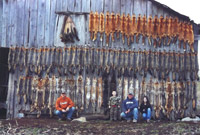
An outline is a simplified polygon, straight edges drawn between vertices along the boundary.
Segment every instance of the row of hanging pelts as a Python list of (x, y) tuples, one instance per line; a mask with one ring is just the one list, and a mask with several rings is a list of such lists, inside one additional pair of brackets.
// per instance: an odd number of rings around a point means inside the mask
[(28, 71), (34, 72), (39, 75), (43, 71), (47, 72), (47, 74), (54, 71), (55, 68), (57, 68), (59, 73), (62, 74), (62, 70), (66, 70), (70, 67), (87, 67), (87, 69), (92, 70), (103, 68), (109, 69), (113, 68), (122, 71), (126, 70), (143, 75), (148, 72), (155, 77), (156, 77), (159, 72), (165, 73), (166, 78), (170, 72), (177, 73), (181, 76), (186, 73), (191, 73), (191, 75), (196, 75), (198, 71), (198, 64), (197, 53), (183, 51), (185, 52), (183, 53), (172, 51), (165, 51), (144, 50), (139, 49), (137, 52), (135, 49), (123, 50), (125, 49), (117, 49), (97, 48), (91, 47), (77, 46), (75, 47), (63, 47), (65, 48), (58, 47), (54, 47), (50, 48), (44, 47), (39, 48), (11, 47), (9, 52), (8, 59), (8, 63), (9, 71), (15, 71), (17, 66), (21, 72), (24, 68)]
[[(44, 78), (39, 78), (36, 76), (32, 77), (28, 77), (20, 76), (17, 89), (18, 104), (30, 104), (31, 108), (31, 112), (36, 110), (38, 113), (38, 118), (40, 115), (42, 110), (48, 109), (51, 117), (53, 115), (53, 111), (55, 108), (55, 104), (56, 100), (64, 89), (66, 91), (66, 95), (72, 99), (75, 105), (78, 110), (89, 109), (89, 106), (91, 103), (92, 113), (100, 113), (100, 108), (102, 107), (103, 99), (108, 97), (103, 97), (104, 90), (102, 81), (103, 82), (101, 77), (87, 77), (84, 79), (80, 74), (77, 79), (65, 77), (65, 78), (60, 77), (56, 79), (53, 75), (51, 79), (47, 76)], [(158, 118), (161, 111), (168, 116), (174, 110), (179, 116), (183, 117), (185, 111), (189, 106), (190, 101), (192, 101), (192, 108), (195, 109), (196, 107), (196, 91), (197, 87), (195, 81), (174, 82), (170, 82), (169, 77), (167, 81), (160, 81), (160, 82), (156, 79), (151, 78), (147, 82), (144, 77), (141, 82), (137, 79), (126, 77), (125, 76), (123, 80), (121, 77), (117, 79), (117, 85), (118, 85), (116, 90), (121, 100), (122, 101), (127, 98), (128, 93), (130, 92), (134, 93), (135, 98), (141, 103), (143, 98), (146, 94), (149, 98), (151, 105), (153, 105), (156, 116)]]
[(18, 104), (30, 104), (31, 107), (30, 112), (37, 111), (38, 114), (37, 117), (40, 117), (42, 109), (43, 110), (49, 110), (50, 116), (52, 116), (55, 108), (55, 104), (57, 99), (61, 94), (62, 91), (65, 91), (67, 96), (70, 97), (75, 104), (75, 106), (79, 111), (84, 109), (84, 104), (87, 110), (88, 109), (90, 103), (92, 104), (92, 108), (94, 108), (92, 113), (100, 113), (100, 109), (102, 105), (103, 99), (102, 79), (100, 76), (99, 78), (93, 77), (94, 78), (87, 77), (85, 81), (86, 81), (85, 85), (84, 86), (84, 81), (82, 75), (79, 75), (77, 79), (76, 79), (69, 77), (64, 77), (66, 78), (61, 77), (57, 78), (53, 75), (50, 79), (48, 75), (44, 78), (42, 78), (35, 76), (31, 77), (21, 76), (20, 75), (18, 83), (17, 92)]
[(167, 17), (167, 15), (165, 18), (161, 15), (159, 19), (156, 15), (153, 19), (151, 15), (147, 18), (144, 14), (143, 18), (140, 14), (137, 18), (133, 13), (132, 17), (128, 14), (127, 16), (118, 14), (114, 15), (113, 11), (110, 15), (108, 11), (105, 18), (103, 13), (98, 14), (98, 12), (93, 13), (91, 10), (89, 17), (89, 28), (91, 40), (95, 41), (97, 38), (97, 33), (100, 33), (100, 40), (102, 41), (103, 37), (103, 33), (105, 32), (106, 38), (106, 43), (108, 46), (110, 34), (114, 42), (115, 38), (114, 34), (116, 33), (116, 37), (119, 38), (119, 34), (121, 33), (123, 43), (125, 43), (125, 35), (127, 38), (127, 42), (129, 46), (130, 44), (130, 37), (132, 42), (134, 42), (134, 37), (136, 34), (136, 41), (138, 44), (140, 35), (142, 35), (143, 39), (142, 40), (144, 46), (145, 42), (145, 37), (148, 37), (148, 39), (150, 46), (153, 38), (154, 47), (161, 46), (162, 41), (163, 39), (164, 45), (168, 45), (173, 41), (175, 44), (178, 38), (179, 42), (179, 47), (181, 47), (181, 43), (183, 42), (183, 48), (186, 49), (187, 42), (190, 48), (194, 53), (194, 48), (193, 46), (194, 40), (193, 25), (187, 22), (179, 22), (178, 18)]

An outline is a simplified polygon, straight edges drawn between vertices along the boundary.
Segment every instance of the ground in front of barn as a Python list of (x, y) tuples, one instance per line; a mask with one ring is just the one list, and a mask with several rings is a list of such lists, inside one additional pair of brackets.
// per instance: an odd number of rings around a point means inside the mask
[(151, 135), (149, 134), (156, 135), (178, 135), (182, 134), (189, 135), (195, 134), (196, 135), (200, 135), (200, 122), (167, 122), (162, 121), (158, 122), (152, 121), (150, 123), (142, 122), (134, 123), (132, 122), (128, 123), (125, 121), (120, 121), (114, 122), (103, 120), (93, 120), (83, 123), (79, 122), (59, 121), (57, 119), (43, 118), (38, 119), (28, 118), (22, 118), (24, 119), (4, 120), (0, 120), (0, 135), (6, 134), (7, 135), (11, 134), (12, 135), (20, 134), (27, 135), (55, 135), (59, 134), (68, 135), (74, 134), (79, 135), (115, 135), (120, 134), (127, 135), (125, 134), (140, 135)]

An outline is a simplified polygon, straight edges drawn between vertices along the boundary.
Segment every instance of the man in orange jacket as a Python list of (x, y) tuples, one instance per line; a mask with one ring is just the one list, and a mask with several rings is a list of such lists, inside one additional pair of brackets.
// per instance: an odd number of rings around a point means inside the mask
[(61, 119), (62, 121), (62, 115), (64, 114), (66, 116), (67, 120), (71, 121), (71, 116), (72, 118), (73, 113), (75, 110), (74, 104), (72, 100), (68, 97), (66, 95), (65, 91), (62, 91), (61, 95), (56, 101), (56, 110), (55, 114), (58, 115), (60, 121)]

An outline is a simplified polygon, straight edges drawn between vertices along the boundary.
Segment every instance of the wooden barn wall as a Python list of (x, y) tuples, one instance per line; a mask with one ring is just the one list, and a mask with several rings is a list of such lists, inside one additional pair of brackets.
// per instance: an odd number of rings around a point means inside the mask
[[(64, 46), (59, 37), (61, 27), (64, 19), (63, 15), (58, 15), (54, 13), (57, 11), (84, 12), (88, 13), (92, 11), (104, 12), (104, 15), (107, 11), (121, 14), (123, 13), (132, 15), (134, 13), (137, 17), (140, 13), (142, 15), (146, 14), (147, 17), (156, 15), (161, 16), (169, 16), (176, 17), (167, 10), (154, 4), (150, 1), (146, 0), (7, 0), (0, 0), (0, 47), (10, 47), (11, 45), (15, 45), (19, 46), (24, 45), (27, 47), (36, 47), (38, 48), (42, 46)], [(94, 42), (90, 40), (90, 35), (88, 29), (89, 14), (79, 15), (75, 15), (71, 15), (71, 16), (76, 26), (80, 40), (79, 42), (75, 41), (74, 45), (82, 45), (89, 44), (100, 47), (105, 46), (105, 35), (102, 43), (99, 38)], [(8, 113), (7, 117), (10, 118), (17, 117), (18, 111), (21, 106), (18, 105), (16, 92), (19, 76), (24, 75), (24, 73), (17, 71), (13, 74), (10, 74), (9, 81), (9, 87), (7, 100), (8, 104)], [(146, 39), (146, 45), (144, 46), (140, 44), (132, 43), (131, 47), (137, 50), (139, 48), (148, 50), (154, 48), (148, 44), (148, 42)], [(179, 50), (183, 53), (183, 49), (179, 49), (178, 46), (171, 45), (170, 47), (163, 46), (163, 47), (156, 49), (163, 51), (163, 49), (167, 50)], [(109, 45), (113, 47), (118, 47), (122, 46), (122, 38), (113, 42), (110, 41)], [(199, 42), (195, 41), (194, 47), (196, 52), (198, 43)], [(28, 110), (30, 109), (30, 105), (22, 105)], [(124, 48), (128, 48), (126, 39)], [(147, 81), (151, 77), (147, 74)], [(108, 81), (111, 82), (111, 77), (109, 77)], [(142, 77), (137, 79), (141, 82)]]

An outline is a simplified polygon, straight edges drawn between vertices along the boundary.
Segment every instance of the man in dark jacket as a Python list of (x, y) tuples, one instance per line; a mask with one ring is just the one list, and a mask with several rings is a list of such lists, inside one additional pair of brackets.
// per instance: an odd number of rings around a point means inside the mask
[(123, 101), (122, 107), (122, 111), (123, 111), (120, 115), (121, 117), (127, 120), (127, 122), (130, 122), (132, 117), (133, 117), (133, 122), (136, 123), (138, 118), (138, 102), (134, 97), (132, 93), (129, 93), (127, 99)]

